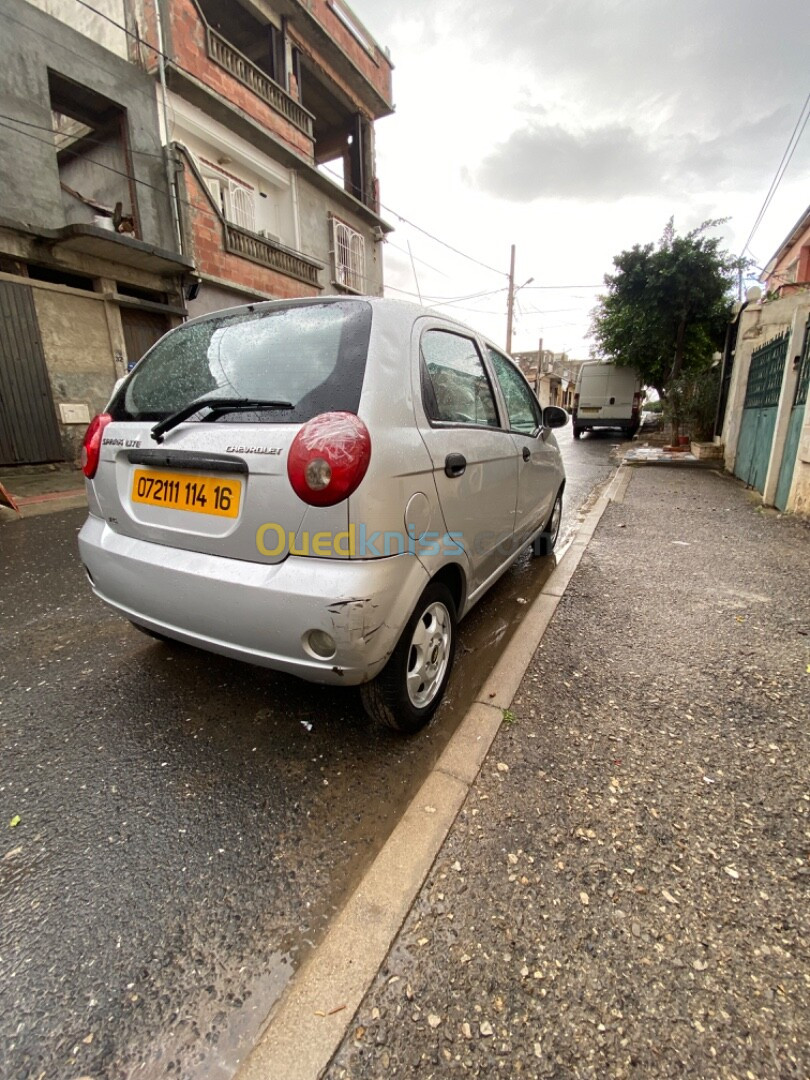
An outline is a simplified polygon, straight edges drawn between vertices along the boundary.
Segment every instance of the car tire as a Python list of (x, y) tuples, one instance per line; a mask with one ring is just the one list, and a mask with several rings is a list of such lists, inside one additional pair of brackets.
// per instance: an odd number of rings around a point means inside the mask
[(440, 704), (452, 667), (455, 653), (457, 620), (455, 604), (448, 588), (440, 582), (431, 582), (423, 592), (387, 664), (374, 680), (359, 687), (365, 712), (376, 722), (401, 734), (413, 734), (425, 726)]
[(582, 429), (574, 424), (573, 429), (573, 438), (576, 440), (580, 440), (582, 433)]
[(543, 531), (535, 539), (532, 545), (534, 554), (539, 557), (546, 556), (552, 553), (556, 545), (559, 535), (562, 513), (562, 505), (563, 493), (561, 488), (558, 493), (548, 521)]

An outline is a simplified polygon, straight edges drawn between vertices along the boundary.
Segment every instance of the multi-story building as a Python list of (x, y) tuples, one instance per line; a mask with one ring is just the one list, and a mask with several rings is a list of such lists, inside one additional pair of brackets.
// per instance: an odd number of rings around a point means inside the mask
[(12, 314), (0, 330), (0, 464), (74, 458), (87, 417), (104, 405), (112, 385), (166, 329), (184, 317), (255, 299), (342, 293), (382, 293), (382, 240), (390, 228), (379, 215), (373, 121), (391, 112), (391, 61), (341, 0), (11, 0), (4, 0), (0, 17), (0, 299)]
[(555, 405), (570, 410), (573, 406), (574, 390), (577, 376), (583, 361), (571, 360), (566, 353), (554, 353), (548, 350), (515, 353), (514, 356), (527, 379), (534, 389), (542, 406)]
[(781, 298), (796, 293), (807, 293), (810, 289), (810, 207), (808, 207), (767, 264), (759, 277), (768, 296)]
[(154, 79), (129, 60), (22, 0), (4, 0), (0, 8), (0, 390), (0, 465), (75, 459), (90, 415), (104, 407), (116, 378), (125, 374), (127, 359), (137, 355), (185, 314), (183, 290), (193, 267), (192, 258), (177, 251), (159, 129)]
[(188, 304), (193, 315), (252, 297), (312, 295), (337, 292), (382, 293), (382, 240), (389, 227), (379, 216), (373, 121), (391, 112), (391, 65), (387, 56), (340, 0), (253, 0), (144, 0), (146, 15), (162, 13), (164, 50), (171, 59), (165, 66), (164, 140), (171, 148), (177, 180), (184, 249), (193, 253), (201, 282), (200, 294)]

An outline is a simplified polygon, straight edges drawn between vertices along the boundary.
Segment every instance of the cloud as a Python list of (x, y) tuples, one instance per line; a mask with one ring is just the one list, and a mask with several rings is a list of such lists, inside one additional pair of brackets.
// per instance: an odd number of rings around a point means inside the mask
[(756, 120), (742, 122), (719, 135), (706, 139), (692, 134), (640, 133), (628, 125), (610, 124), (583, 131), (572, 131), (560, 126), (532, 122), (514, 132), (485, 157), (477, 170), (464, 172), (465, 180), (488, 194), (514, 202), (530, 202), (543, 197), (573, 200), (615, 201), (630, 196), (699, 194), (711, 188), (757, 189), (772, 174), (778, 149), (782, 146), (782, 132), (790, 120), (786, 106)]
[(531, 126), (515, 132), (486, 158), (471, 180), (487, 193), (516, 202), (528, 202), (543, 196), (573, 199), (616, 199), (626, 195), (646, 193), (654, 187), (658, 178), (655, 157), (643, 140), (628, 127), (609, 126), (583, 133), (572, 133), (558, 126)]
[[(808, 0), (771, 0), (766, 9), (759, 0), (570, 0), (500, 0), (495, 8), (482, 0), (411, 0), (405, 9), (393, 0), (360, 0), (370, 28), (384, 37), (409, 25), (409, 40), (418, 26), (424, 48), (442, 41), (463, 44), (468, 56), (468, 72), (481, 72), (494, 62), (524, 71), (535, 82), (538, 102), (563, 104), (575, 112), (579, 123), (635, 123), (640, 114), (710, 138), (766, 102), (772, 109), (789, 104), (796, 116), (806, 93)], [(440, 68), (430, 74), (431, 79), (441, 78)]]

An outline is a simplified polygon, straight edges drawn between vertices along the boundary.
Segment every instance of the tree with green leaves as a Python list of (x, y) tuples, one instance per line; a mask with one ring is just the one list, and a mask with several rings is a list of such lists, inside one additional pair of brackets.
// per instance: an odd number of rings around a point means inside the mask
[(636, 367), (644, 384), (654, 387), (663, 400), (682, 376), (708, 368), (713, 353), (722, 346), (733, 299), (732, 290), (740, 262), (721, 249), (719, 239), (706, 236), (707, 231), (724, 222), (711, 219), (682, 237), (677, 235), (671, 218), (658, 244), (637, 245), (614, 258), (615, 273), (605, 275), (606, 294), (601, 297), (593, 316), (592, 331), (603, 357), (620, 365)]

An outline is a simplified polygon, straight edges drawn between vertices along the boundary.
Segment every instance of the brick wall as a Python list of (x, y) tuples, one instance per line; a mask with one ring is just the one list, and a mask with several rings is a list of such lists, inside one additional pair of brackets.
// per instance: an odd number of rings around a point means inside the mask
[[(180, 66), (310, 162), (314, 160), (313, 141), (220, 66), (211, 61), (207, 56), (205, 25), (204, 20), (192, 0), (170, 0), (168, 7), (171, 21), (173, 58)], [(145, 7), (147, 13), (153, 8), (152, 0), (147, 0)]]
[[(391, 76), (391, 64), (386, 55), (377, 47), (373, 47), (373, 56), (361, 45), (330, 7), (329, 0), (310, 0), (309, 6), (311, 13), (386, 101), (390, 102), (392, 97)], [(321, 56), (318, 61), (327, 67)]]
[(186, 210), (190, 223), (194, 258), (199, 272), (229, 283), (234, 287), (259, 294), (267, 294), (280, 299), (319, 295), (319, 290), (301, 281), (224, 251), (224, 237), (222, 223), (212, 206), (208, 196), (190, 170), (186, 169), (185, 173), (187, 205)]

